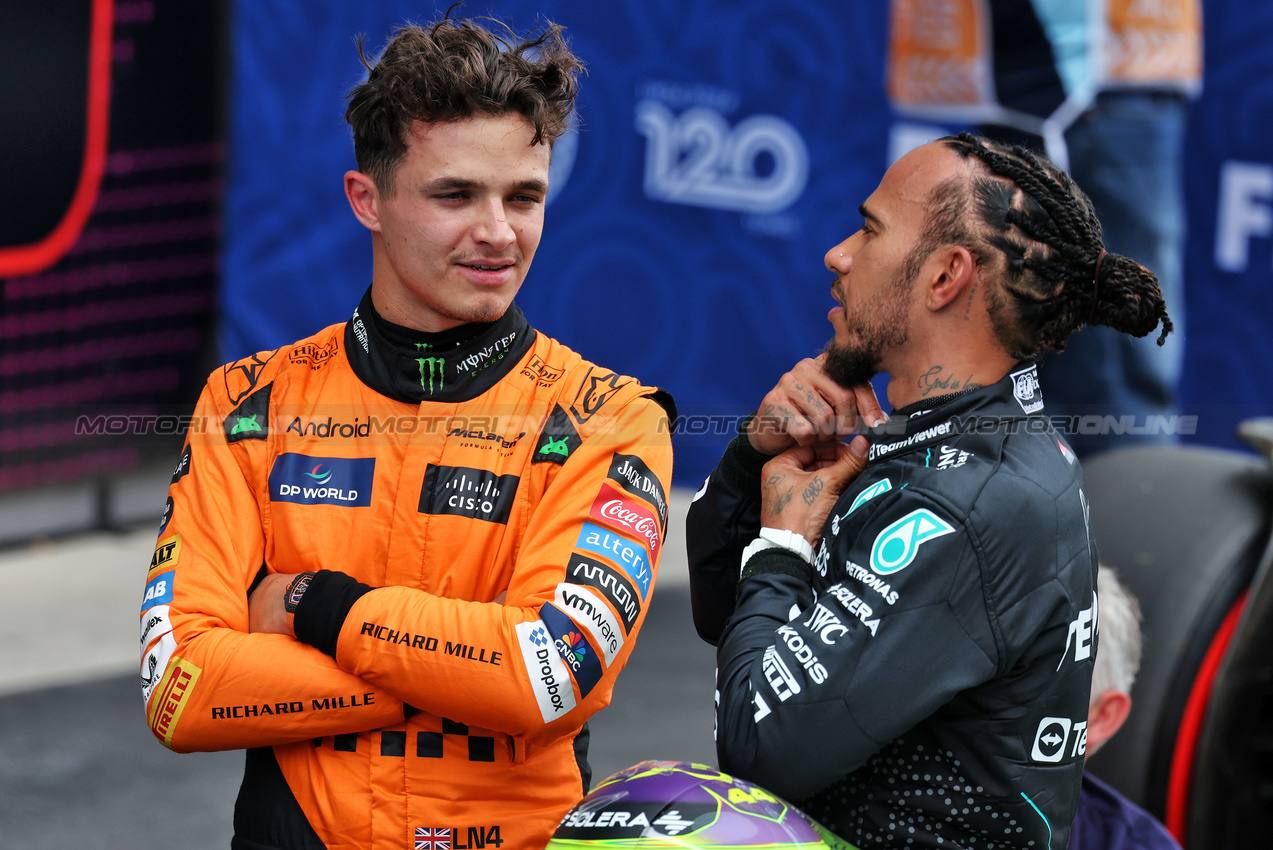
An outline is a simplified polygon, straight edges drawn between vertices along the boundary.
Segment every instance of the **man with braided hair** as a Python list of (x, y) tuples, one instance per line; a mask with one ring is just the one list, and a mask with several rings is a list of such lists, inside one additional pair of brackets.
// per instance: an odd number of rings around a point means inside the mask
[(533, 329), (514, 301), (541, 239), (552, 143), (567, 129), (581, 65), (553, 23), (523, 36), (446, 18), (428, 27), (402, 26), (351, 95), (347, 111), (358, 167), (343, 176), (350, 209), (370, 233), (371, 284), (350, 318), (293, 345), (228, 364), (209, 376), (172, 487), (142, 606), (142, 692), (152, 733), (174, 751), (247, 749), (246, 766), (234, 816), (233, 850), (400, 850), (411, 847), (543, 848), (563, 815), (589, 788), (587, 719), (607, 704), (641, 628), (665, 534), (672, 406), (667, 394), (600, 367)]
[[(1105, 246), (1152, 267), (1179, 328), (1185, 313), (1184, 249), (1187, 219), (1183, 181), (1183, 153), (1191, 99), (1202, 89), (1204, 0), (1103, 0), (1089, 3), (1072, 0), (891, 0), (886, 91), (897, 114), (910, 121), (977, 125), (985, 136), (1046, 151), (1085, 189), (1102, 220)], [(1179, 338), (1157, 346), (1152, 339), (1135, 339), (1108, 327), (1094, 327), (1074, 339), (1064, 355), (1041, 357), (1038, 369), (1048, 388), (1049, 412), (1081, 458), (1105, 449), (1176, 440), (1183, 346)]]
[[(826, 254), (836, 306), (827, 314), (836, 334), (819, 358), (801, 361), (768, 393), (695, 499), (687, 523), (694, 618), (701, 636), (718, 646), (717, 744), (721, 767), (788, 797), (858, 848), (1065, 848), (1079, 790), (1096, 629), (1096, 559), (1081, 468), (1067, 442), (1049, 426), (1032, 357), (1063, 346), (1070, 332), (1095, 321), (1138, 336), (1169, 323), (1152, 273), (1104, 250), (1090, 202), (1068, 177), (1044, 158), (965, 135), (928, 144), (899, 159), (861, 208), (862, 228)], [(885, 421), (866, 380), (885, 371), (893, 416)]]

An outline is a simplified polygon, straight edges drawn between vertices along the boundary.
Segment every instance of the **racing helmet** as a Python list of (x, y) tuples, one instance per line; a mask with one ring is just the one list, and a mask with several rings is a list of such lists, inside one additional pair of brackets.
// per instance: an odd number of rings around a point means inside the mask
[(580, 850), (603, 847), (638, 848), (746, 848), (826, 850), (827, 846), (852, 850), (851, 846), (831, 835), (793, 806), (760, 787), (699, 763), (647, 760), (607, 778), (566, 815), (545, 850)]

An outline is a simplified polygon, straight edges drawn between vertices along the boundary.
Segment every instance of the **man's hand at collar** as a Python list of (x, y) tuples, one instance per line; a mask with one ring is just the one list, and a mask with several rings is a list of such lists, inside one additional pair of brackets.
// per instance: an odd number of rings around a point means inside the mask
[(868, 383), (847, 389), (834, 382), (824, 371), (825, 353), (814, 359), (805, 359), (796, 364), (764, 398), (757, 413), (748, 425), (747, 435), (750, 446), (767, 455), (776, 455), (794, 446), (824, 445), (838, 442), (866, 426), (873, 426), (886, 420), (872, 386)]
[(796, 446), (785, 451), (766, 463), (762, 475), (761, 525), (766, 528), (785, 529), (799, 534), (814, 547), (818, 545), (824, 525), (839, 496), (865, 467), (868, 447), (866, 439), (858, 434), (850, 443), (832, 442), (809, 446)]

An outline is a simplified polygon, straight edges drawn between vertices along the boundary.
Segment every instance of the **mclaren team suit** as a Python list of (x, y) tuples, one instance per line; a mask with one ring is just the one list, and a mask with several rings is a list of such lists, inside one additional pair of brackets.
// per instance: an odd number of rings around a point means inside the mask
[(1095, 552), (1088, 531), (1082, 472), (1074, 455), (1043, 415), (1035, 368), (1028, 365), (994, 385), (919, 404), (871, 432), (867, 467), (838, 499), (810, 564), (789, 549), (752, 547), (739, 582), (741, 556), (759, 531), (761, 455), (742, 436), (733, 443), (690, 510), (688, 539), (695, 622), (702, 636), (718, 646), (718, 749), (721, 767), (780, 793), (860, 848), (900, 848), (1065, 850), (1083, 768), (1088, 697), (1095, 646)]
[[(672, 459), (667, 394), (601, 369), (531, 328), (515, 305), (496, 323), (423, 336), (376, 316), (368, 293), (351, 319), (290, 347), (261, 353), (214, 371), (202, 393), (191, 432), (173, 479), (142, 605), (142, 686), (150, 728), (176, 752), (248, 748), (246, 772), (235, 810), (235, 848), (472, 848), (538, 849), (588, 786), (586, 719), (606, 705), (644, 619), (664, 535)], [(248, 594), (265, 573), (317, 571), (294, 612), (296, 638), (248, 632)]]

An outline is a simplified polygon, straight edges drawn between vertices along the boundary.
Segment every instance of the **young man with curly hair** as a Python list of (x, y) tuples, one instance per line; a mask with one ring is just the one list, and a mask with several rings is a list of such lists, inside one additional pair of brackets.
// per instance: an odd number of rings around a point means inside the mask
[(542, 233), (552, 144), (567, 127), (581, 65), (554, 24), (521, 38), (467, 20), (399, 28), (347, 105), (358, 168), (343, 177), (353, 215), (372, 233), (372, 283), (350, 318), (295, 344), (229, 364), (212, 373), (199, 402), (197, 420), (175, 474), (142, 608), (142, 689), (153, 734), (175, 751), (247, 748), (247, 768), (235, 808), (233, 847), (241, 850), (436, 847), (541, 848), (563, 815), (589, 789), (587, 718), (607, 704), (642, 623), (666, 526), (672, 404), (667, 394), (597, 366), (533, 329), (513, 300), (529, 269)]

